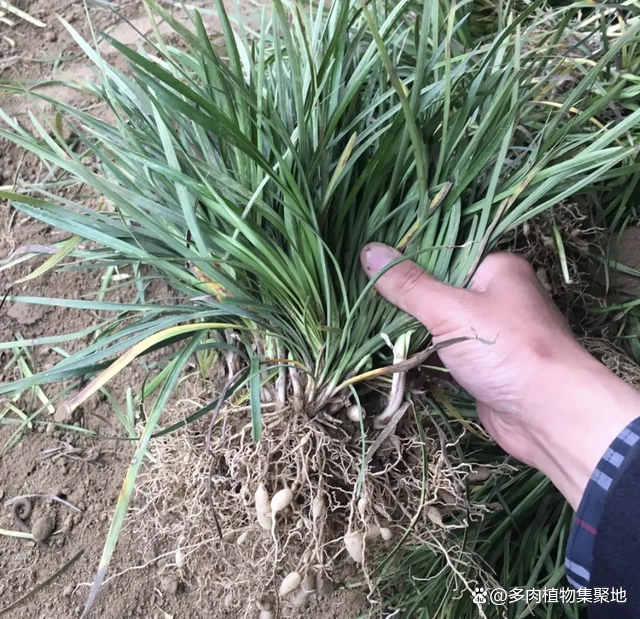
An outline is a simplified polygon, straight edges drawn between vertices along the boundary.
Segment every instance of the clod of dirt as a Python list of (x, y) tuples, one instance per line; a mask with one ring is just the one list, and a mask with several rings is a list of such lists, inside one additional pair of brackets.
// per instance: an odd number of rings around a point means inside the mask
[(160, 578), (160, 583), (161, 587), (164, 592), (170, 595), (175, 595), (178, 593), (180, 586), (180, 581), (178, 577), (174, 575), (166, 575)]
[[(622, 233), (618, 250), (617, 261), (623, 265), (635, 269), (640, 269), (640, 251), (637, 250), (640, 246), (640, 228), (636, 227), (629, 227)], [(614, 282), (623, 294), (631, 297), (636, 297), (640, 296), (640, 278), (614, 270), (613, 273)]]
[(319, 597), (324, 598), (330, 597), (334, 591), (334, 585), (331, 579), (324, 575), (318, 573), (316, 576), (316, 580), (315, 587), (316, 593)]
[(310, 594), (305, 591), (300, 587), (294, 594), (291, 603), (294, 608), (302, 608), (308, 604), (310, 598)]
[(50, 515), (43, 515), (36, 519), (32, 527), (32, 532), (35, 542), (42, 542), (48, 539), (55, 529), (55, 521)]
[(291, 603), (294, 608), (301, 608), (307, 605), (311, 596), (315, 591), (315, 576), (312, 574), (308, 574), (302, 582), (298, 590), (294, 594)]
[(32, 325), (41, 319), (47, 311), (41, 306), (20, 302), (15, 302), (7, 313), (10, 317), (16, 320), (19, 324), (28, 325)]
[(269, 612), (273, 609), (273, 604), (272, 600), (267, 597), (262, 597), (264, 598), (260, 598), (257, 602), (258, 609), (264, 612)]
[(65, 587), (63, 591), (63, 596), (65, 597), (69, 597), (72, 595), (74, 590), (74, 586), (73, 585), (69, 585)]

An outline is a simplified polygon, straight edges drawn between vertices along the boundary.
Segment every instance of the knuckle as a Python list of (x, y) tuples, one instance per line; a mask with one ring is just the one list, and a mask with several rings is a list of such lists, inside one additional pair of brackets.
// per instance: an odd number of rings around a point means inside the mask
[(508, 264), (512, 269), (529, 273), (534, 273), (533, 269), (528, 261), (523, 257), (515, 254), (507, 253), (506, 256), (508, 259)]
[(504, 276), (536, 276), (532, 267), (526, 259), (518, 255), (508, 252), (494, 252), (486, 256), (479, 267), (484, 271), (489, 272), (492, 277), (497, 276), (503, 277)]
[(422, 286), (425, 273), (421, 268), (414, 264), (411, 264), (406, 267), (399, 276), (397, 281), (398, 288), (404, 292), (402, 293), (410, 293), (419, 290)]

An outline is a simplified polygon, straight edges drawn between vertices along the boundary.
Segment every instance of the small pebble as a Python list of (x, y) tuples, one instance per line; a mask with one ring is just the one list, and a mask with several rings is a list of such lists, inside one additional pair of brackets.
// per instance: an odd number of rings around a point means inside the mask
[(74, 586), (73, 585), (69, 585), (65, 587), (63, 591), (63, 596), (68, 597), (69, 597), (73, 594), (74, 588)]
[(55, 42), (58, 40), (58, 36), (56, 32), (52, 30), (53, 31), (49, 31), (46, 36), (47, 41), (51, 42)]

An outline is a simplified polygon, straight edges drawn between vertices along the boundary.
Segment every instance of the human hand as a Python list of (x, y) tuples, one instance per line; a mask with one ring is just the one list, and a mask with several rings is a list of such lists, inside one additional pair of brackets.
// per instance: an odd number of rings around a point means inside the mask
[[(587, 353), (574, 338), (568, 326), (526, 261), (508, 253), (494, 253), (485, 258), (475, 273), (469, 289), (457, 289), (436, 280), (414, 263), (405, 261), (395, 266), (377, 280), (375, 287), (388, 300), (415, 317), (429, 330), (435, 343), (468, 335), (470, 340), (441, 349), (438, 354), (452, 377), (476, 399), (480, 420), (493, 439), (508, 453), (548, 475), (576, 509), (588, 479), (611, 442), (626, 425), (640, 414), (640, 395)], [(364, 247), (361, 256), (363, 267), (369, 278), (402, 255), (394, 249), (376, 242)]]

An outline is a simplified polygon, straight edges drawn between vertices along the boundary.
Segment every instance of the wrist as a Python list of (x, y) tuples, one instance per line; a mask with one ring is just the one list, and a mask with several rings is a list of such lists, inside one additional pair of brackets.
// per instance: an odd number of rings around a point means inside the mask
[(547, 475), (576, 511), (589, 480), (598, 463), (619, 433), (632, 421), (640, 415), (640, 396), (634, 389), (581, 349), (581, 354), (575, 356), (571, 363), (547, 364), (545, 371), (547, 378), (545, 385), (538, 398), (538, 410), (526, 416), (529, 420), (535, 420), (535, 425), (530, 430), (535, 446), (534, 466)]

